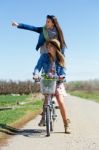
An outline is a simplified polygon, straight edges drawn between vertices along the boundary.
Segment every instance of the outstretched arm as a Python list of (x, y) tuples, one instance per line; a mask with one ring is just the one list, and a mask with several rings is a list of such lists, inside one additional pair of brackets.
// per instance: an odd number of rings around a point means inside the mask
[(21, 23), (18, 23), (14, 21), (13, 23), (12, 21), (12, 26), (15, 27), (22, 29), (33, 31), (39, 33), (41, 33), (43, 29), (42, 27), (37, 27), (25, 24)]

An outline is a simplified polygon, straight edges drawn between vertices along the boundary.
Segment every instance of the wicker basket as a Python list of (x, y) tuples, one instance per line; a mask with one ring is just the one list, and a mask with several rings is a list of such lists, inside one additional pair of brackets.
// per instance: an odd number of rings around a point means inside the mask
[(41, 93), (44, 94), (54, 94), (56, 89), (56, 80), (52, 79), (41, 79), (40, 84)]

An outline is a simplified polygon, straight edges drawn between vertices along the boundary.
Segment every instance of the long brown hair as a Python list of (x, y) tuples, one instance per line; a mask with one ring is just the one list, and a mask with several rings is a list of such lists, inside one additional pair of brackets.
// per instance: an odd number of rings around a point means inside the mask
[(63, 33), (61, 28), (56, 17), (52, 15), (47, 15), (47, 18), (52, 20), (52, 22), (53, 22), (58, 34), (58, 41), (59, 39), (61, 49), (66, 47), (67, 48), (66, 42), (65, 42)]
[[(54, 47), (56, 51), (56, 58), (58, 62), (60, 65), (60, 66), (65, 67), (65, 62), (63, 54), (55, 47)], [(52, 64), (55, 60), (55, 58), (53, 58), (53, 56), (49, 53), (48, 52), (50, 59), (50, 60)]]
[(64, 56), (60, 53), (59, 52), (57, 49), (56, 53), (56, 57), (58, 61), (58, 63), (61, 65), (59, 66), (65, 67), (65, 63)]

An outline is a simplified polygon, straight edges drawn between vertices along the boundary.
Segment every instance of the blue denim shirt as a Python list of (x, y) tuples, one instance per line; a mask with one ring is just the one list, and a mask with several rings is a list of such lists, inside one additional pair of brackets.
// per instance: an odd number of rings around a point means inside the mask
[[(43, 33), (43, 27), (37, 27), (29, 25), (23, 24), (24, 23), (19, 23), (18, 28), (32, 31), (36, 32), (40, 34), (38, 40), (38, 42), (36, 46), (36, 50), (38, 50), (46, 41), (46, 40)], [(64, 47), (61, 49), (63, 54), (64, 54), (65, 47)]]
[[(44, 54), (43, 53), (40, 57), (34, 70), (34, 74), (36, 74), (36, 72), (40, 72), (41, 70), (45, 73), (49, 73), (49, 72), (51, 68), (51, 63), (50, 58), (48, 53)], [(66, 75), (65, 72), (64, 67), (60, 66), (60, 65), (56, 59), (55, 64), (55, 66), (56, 70), (55, 68), (56, 73), (58, 76), (63, 75), (65, 76)]]

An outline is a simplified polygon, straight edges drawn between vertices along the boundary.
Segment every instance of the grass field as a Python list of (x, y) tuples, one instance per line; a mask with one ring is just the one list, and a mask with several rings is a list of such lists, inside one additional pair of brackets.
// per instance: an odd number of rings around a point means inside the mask
[(33, 100), (29, 103), (23, 104), (25, 105), (20, 105), (14, 109), (8, 110), (0, 111), (0, 124), (11, 124), (15, 122), (25, 116), (26, 114), (35, 112), (39, 111), (42, 107), (42, 100), (31, 98), (30, 94), (29, 96), (23, 95), (25, 96), (12, 96), (8, 95), (10, 96), (0, 96), (0, 106), (3, 106), (16, 105), (17, 100), (18, 101), (21, 102), (26, 102), (32, 99)]
[(19, 102), (25, 102), (29, 100), (27, 99), (31, 96), (29, 95), (15, 96), (8, 95), (6, 96), (7, 95), (4, 95), (0, 96), (0, 106), (9, 106), (16, 105), (18, 101)]
[(77, 96), (82, 98), (89, 99), (94, 101), (99, 102), (99, 92), (93, 92), (79, 91), (74, 91), (69, 93), (72, 95)]

